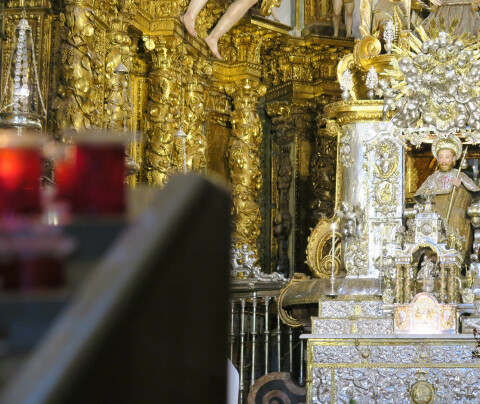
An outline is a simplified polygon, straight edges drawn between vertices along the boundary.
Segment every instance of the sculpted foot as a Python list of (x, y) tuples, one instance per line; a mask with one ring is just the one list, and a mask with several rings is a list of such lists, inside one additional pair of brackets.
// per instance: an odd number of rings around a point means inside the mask
[(194, 28), (195, 28), (195, 19), (192, 18), (187, 15), (189, 14), (185, 14), (180, 16), (180, 20), (184, 25), (187, 30), (193, 37), (197, 37), (197, 34)]
[(218, 41), (213, 38), (209, 37), (211, 36), (206, 36), (208, 37), (205, 37), (205, 41), (210, 49), (212, 53), (217, 59), (222, 60), (223, 60), (218, 50)]

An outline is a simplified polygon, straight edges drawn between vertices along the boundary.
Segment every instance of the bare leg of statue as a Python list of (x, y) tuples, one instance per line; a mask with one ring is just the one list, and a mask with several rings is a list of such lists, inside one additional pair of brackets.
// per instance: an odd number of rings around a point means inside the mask
[(274, 6), (271, 10), (271, 14), (274, 20), (274, 21), (279, 22), (280, 22), (279, 18), (278, 17), (277, 10), (276, 12), (277, 8), (275, 7)]
[(218, 51), (218, 40), (249, 10), (253, 5), (257, 3), (257, 0), (235, 0), (229, 7), (210, 33), (205, 39), (205, 41), (214, 55), (219, 59), (223, 59), (222, 58)]
[(341, 17), (341, 13), (343, 4), (343, 0), (334, 0), (333, 3), (333, 11), (332, 22), (334, 31), (333, 36), (337, 37), (338, 36), (339, 28), (339, 24)]
[(346, 19), (346, 37), (352, 37), (353, 14), (354, 6), (355, 5), (354, 1), (352, 1), (348, 3), (345, 3)]
[(197, 37), (197, 34), (195, 30), (195, 22), (198, 15), (207, 2), (207, 0), (192, 0), (190, 3), (188, 8), (185, 14), (180, 16), (180, 20), (184, 25), (187, 30), (192, 36)]

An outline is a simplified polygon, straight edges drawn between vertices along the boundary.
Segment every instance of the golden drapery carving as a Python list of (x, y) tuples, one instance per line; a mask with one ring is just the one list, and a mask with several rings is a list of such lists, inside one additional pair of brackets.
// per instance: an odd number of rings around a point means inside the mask
[(261, 218), (260, 206), (257, 199), (258, 193), (262, 186), (262, 179), (260, 161), (260, 147), (262, 143), (262, 126), (256, 110), (259, 98), (265, 94), (266, 89), (264, 85), (246, 79), (226, 86), (226, 92), (233, 97), (234, 110), (231, 114), (232, 134), (229, 145), (229, 165), (233, 194), (233, 209), (235, 224), (233, 235), (234, 244), (237, 249), (244, 244), (248, 245), (258, 260), (257, 240), (260, 234)]

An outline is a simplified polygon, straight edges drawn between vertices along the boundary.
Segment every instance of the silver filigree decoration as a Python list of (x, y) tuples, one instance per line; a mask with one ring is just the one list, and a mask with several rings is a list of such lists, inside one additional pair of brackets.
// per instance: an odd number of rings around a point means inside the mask
[[(480, 394), (480, 384), (478, 380), (478, 369), (460, 368), (363, 368), (353, 367), (355, 368), (340, 368), (334, 369), (334, 386), (331, 385), (332, 372), (331, 368), (314, 368), (312, 374), (312, 403), (348, 403), (353, 400), (357, 403), (363, 404), (376, 402), (381, 403), (403, 404), (411, 401), (412, 388), (416, 382), (421, 381), (434, 387), (435, 402), (439, 403), (476, 402)], [(334, 397), (330, 397), (333, 389)]]
[(345, 264), (346, 270), (349, 276), (360, 276), (368, 274), (368, 265), (367, 242), (367, 238), (363, 237), (362, 239), (356, 240), (349, 244), (345, 251)]
[(325, 369), (313, 368), (312, 393), (312, 403), (316, 404), (331, 403), (331, 369)]
[(329, 319), (317, 318), (313, 320), (313, 334), (320, 334), (336, 335), (345, 334), (355, 334), (364, 335), (379, 334), (384, 335), (389, 334), (393, 334), (394, 330), (393, 322), (391, 319), (381, 318), (370, 319), (362, 318), (355, 319), (339, 318)]
[(392, 20), (389, 20), (386, 24), (384, 29), (383, 38), (385, 42), (385, 49), (387, 53), (387, 54), (391, 54), (392, 44), (395, 38), (395, 25)]
[[(373, 192), (373, 205), (377, 214), (381, 217), (395, 216), (397, 208), (397, 203), (400, 193), (398, 185), (399, 168), (400, 160), (399, 149), (395, 141), (390, 138), (386, 138), (379, 141), (373, 145), (375, 150), (373, 166), (373, 178), (372, 182)], [(370, 151), (370, 147), (366, 149)]]
[(350, 333), (350, 321), (346, 319), (314, 319), (313, 324), (313, 333), (316, 334), (341, 335)]
[[(454, 364), (462, 365), (478, 363), (472, 356), (473, 343), (466, 341), (465, 345), (437, 345), (433, 347), (424, 344), (414, 345), (399, 345), (391, 346), (365, 345), (361, 347), (370, 350), (370, 355), (368, 359), (369, 363), (374, 364), (402, 364), (417, 363)], [(360, 363), (363, 359), (358, 351), (352, 346), (319, 346), (314, 346), (313, 353), (313, 358), (314, 364), (349, 364)]]
[(335, 318), (350, 317), (354, 315), (361, 315), (367, 317), (380, 317), (383, 315), (381, 302), (377, 301), (357, 301), (353, 300), (349, 301), (333, 300), (320, 301), (321, 307), (320, 317)]
[(339, 148), (340, 156), (342, 163), (344, 167), (348, 168), (352, 166), (351, 145), (353, 130), (353, 125), (346, 125), (343, 129), (343, 135), (339, 141)]
[(472, 52), (470, 39), (464, 38), (464, 42), (452, 37), (446, 32), (439, 32), (436, 38), (427, 40), (420, 45), (416, 54), (399, 53), (402, 57), (398, 62), (398, 71), (393, 72), (385, 71), (386, 75), (397, 75), (396, 80), (392, 77), (388, 92), (384, 82), (379, 84), (384, 96), (384, 113), (391, 109), (397, 111), (391, 120), (398, 128), (412, 128), (419, 127), (428, 128), (436, 133), (447, 135), (465, 129), (470, 129), (480, 130), (480, 117), (478, 113), (480, 106), (480, 100), (477, 96), (480, 92), (480, 64), (478, 52)]
[(234, 278), (247, 278), (262, 282), (270, 282), (279, 281), (286, 282), (287, 278), (283, 274), (276, 272), (269, 274), (262, 272), (260, 267), (255, 266), (255, 253), (250, 249), (248, 245), (244, 244), (239, 250), (232, 245), (231, 256), (231, 276)]
[(349, 69), (346, 69), (342, 74), (340, 86), (342, 90), (342, 99), (346, 101), (350, 98), (350, 91), (353, 87), (353, 78), (352, 74)]

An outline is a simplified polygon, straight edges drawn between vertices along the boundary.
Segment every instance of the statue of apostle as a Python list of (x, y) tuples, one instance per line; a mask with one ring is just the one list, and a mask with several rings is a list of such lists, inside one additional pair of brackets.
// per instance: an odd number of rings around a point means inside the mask
[(464, 256), (470, 252), (471, 244), (471, 231), (470, 222), (466, 216), (467, 209), (471, 203), (472, 196), (470, 192), (478, 192), (480, 189), (467, 175), (454, 168), (457, 158), (461, 156), (462, 150), (462, 145), (457, 136), (452, 135), (448, 137), (438, 137), (433, 143), (432, 148), (432, 152), (438, 163), (438, 170), (431, 174), (415, 193), (417, 199), (425, 196), (431, 194), (435, 195), (435, 210), (446, 220), (453, 188), (456, 187), (448, 224), (449, 226), (461, 236), (465, 238), (464, 247), (462, 254)]
[(480, 26), (480, 17), (478, 11), (478, 1), (450, 0), (430, 0), (431, 8), (431, 13), (421, 24), (428, 33), (430, 24), (435, 19), (438, 28), (442, 20), (446, 31), (450, 31), (450, 35), (457, 37), (466, 32), (470, 33), (473, 37), (477, 37)]

